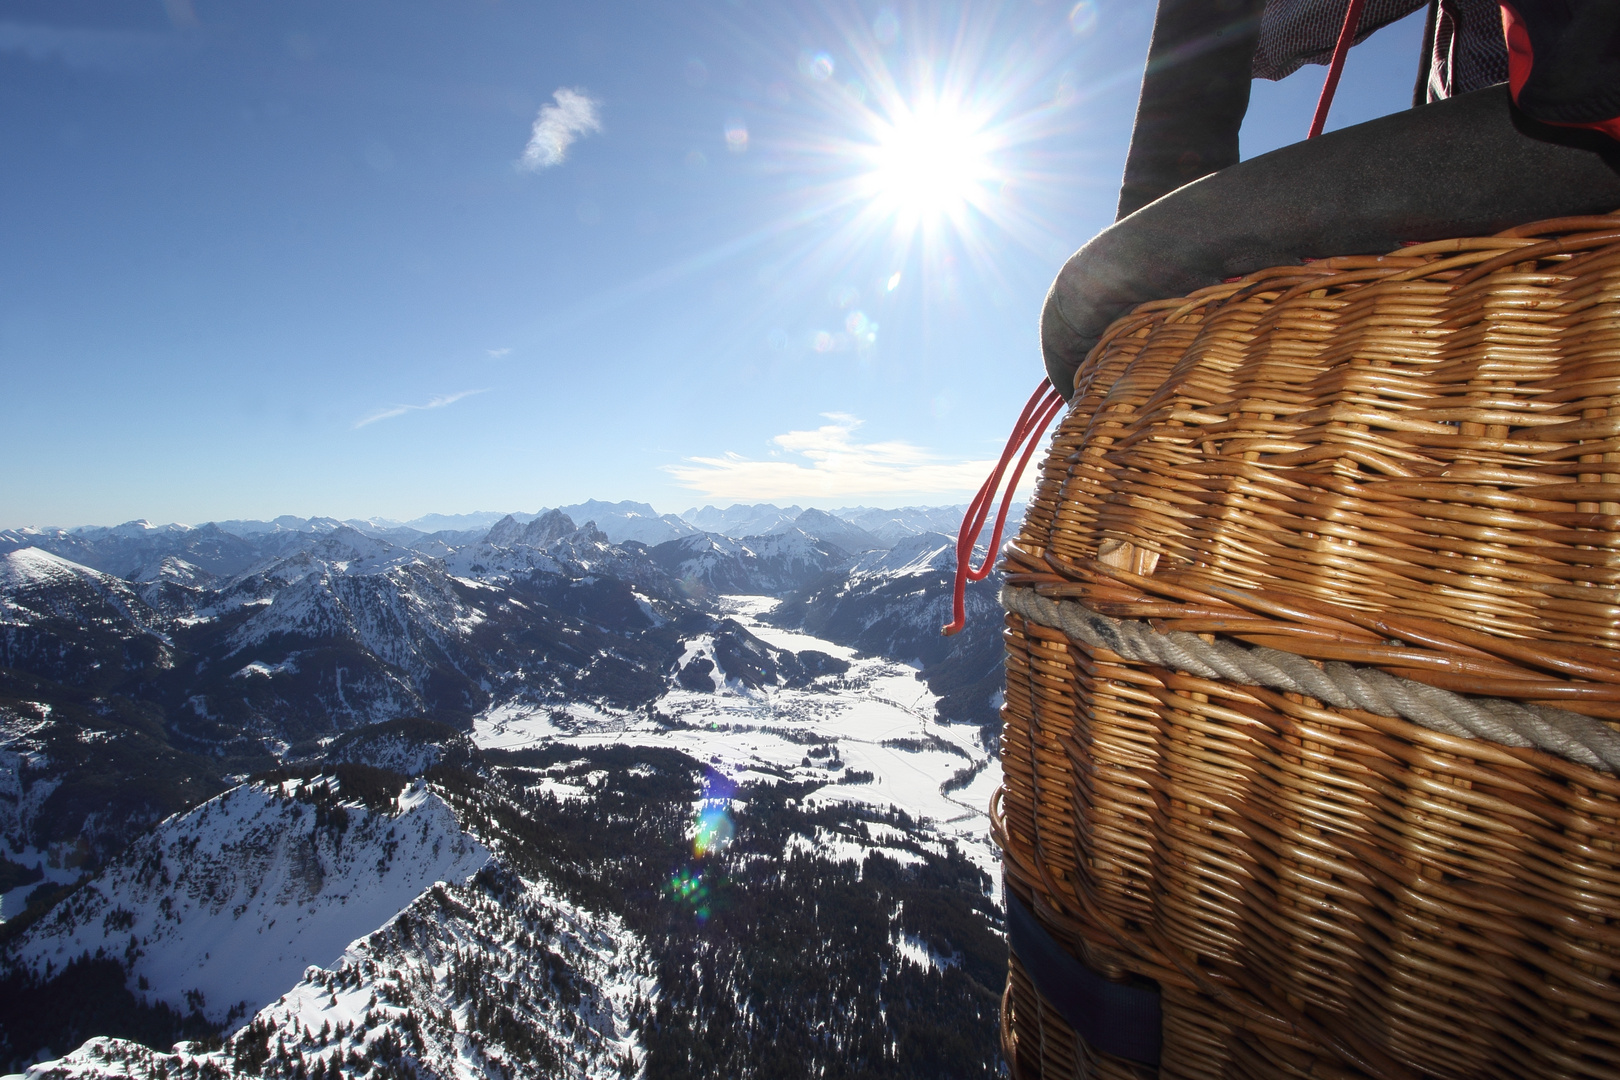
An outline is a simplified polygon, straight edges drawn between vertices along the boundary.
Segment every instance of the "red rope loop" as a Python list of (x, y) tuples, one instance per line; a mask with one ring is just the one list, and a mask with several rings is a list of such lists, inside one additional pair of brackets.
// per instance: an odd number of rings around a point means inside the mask
[[(1028, 462), (1048, 425), (1064, 403), (1064, 399), (1043, 380), (1025, 406), (995, 468), (978, 491), (964, 516), (957, 543), (952, 620), (941, 632), (948, 636), (959, 632), (965, 625), (965, 588), (969, 580), (978, 581), (988, 576), (1000, 547), (1003, 531), (1015, 489)], [(1022, 452), (1007, 482), (1006, 491), (996, 518), (989, 549), (980, 567), (970, 565), (975, 539), (981, 532), (1010, 460), (1022, 446)]]

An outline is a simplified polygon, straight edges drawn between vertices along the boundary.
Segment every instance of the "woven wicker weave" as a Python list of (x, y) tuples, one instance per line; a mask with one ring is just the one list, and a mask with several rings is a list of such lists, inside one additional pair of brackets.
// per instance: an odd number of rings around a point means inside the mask
[[(1268, 270), (1190, 296), (1145, 305), (1115, 323), (1084, 364), (1021, 534), (1008, 551), (1007, 585), (1148, 630), (1280, 651), (1316, 662), (1327, 675), (1386, 672), (1390, 686), (1429, 687), (1608, 733), (1620, 718), (1620, 215), (1540, 223), (1503, 234)], [(1530, 744), (1507, 745), (1278, 688), (1210, 678), (1121, 654), (1010, 611), (1002, 788), (993, 817), (1010, 887), (1070, 954), (1104, 975), (1153, 978), (1163, 993), (1162, 1077), (1620, 1077), (1620, 777)], [(1017, 1076), (1140, 1077), (1153, 1071), (1088, 1049), (1013, 963), (1004, 1015), (1005, 1036)]]

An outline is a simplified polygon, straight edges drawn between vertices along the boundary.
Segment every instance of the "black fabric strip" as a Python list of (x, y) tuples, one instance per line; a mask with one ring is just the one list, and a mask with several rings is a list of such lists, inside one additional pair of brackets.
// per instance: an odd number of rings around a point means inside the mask
[(1251, 67), (1260, 31), (1260, 15), (1265, 0), (1159, 0), (1157, 13), (1120, 192), (1117, 216), (1122, 218), (1183, 185), (1239, 162), (1239, 130), (1250, 98)]
[(1008, 942), (1038, 991), (1092, 1048), (1147, 1065), (1159, 1064), (1162, 1039), (1162, 1011), (1158, 992), (1112, 982), (1076, 960), (1052, 938), (1018, 897), (1010, 891), (1006, 893)]

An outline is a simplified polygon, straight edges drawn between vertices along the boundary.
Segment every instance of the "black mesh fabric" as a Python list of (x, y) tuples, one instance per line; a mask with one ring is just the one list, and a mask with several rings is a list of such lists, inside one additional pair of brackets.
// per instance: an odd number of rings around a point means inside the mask
[[(1506, 51), (1502, 30), (1500, 10), (1496, 0), (1439, 0), (1435, 17), (1434, 51), (1430, 59), (1426, 99), (1432, 101), (1465, 93), (1507, 80)], [(1267, 0), (1261, 17), (1260, 38), (1253, 60), (1253, 77), (1280, 80), (1306, 64), (1328, 64), (1348, 7), (1348, 0)], [(1424, 7), (1427, 0), (1366, 0), (1355, 41), (1359, 43), (1375, 31)]]
[(1440, 0), (1436, 7), (1433, 44), (1425, 98), (1433, 102), (1506, 81), (1508, 77), (1507, 58), (1500, 7), (1496, 0)]
[[(1305, 64), (1325, 64), (1329, 62), (1348, 8), (1348, 0), (1268, 0), (1261, 17), (1260, 38), (1253, 60), (1253, 77), (1274, 80), (1285, 78)], [(1355, 40), (1358, 44), (1375, 31), (1424, 7), (1427, 0), (1366, 0)]]

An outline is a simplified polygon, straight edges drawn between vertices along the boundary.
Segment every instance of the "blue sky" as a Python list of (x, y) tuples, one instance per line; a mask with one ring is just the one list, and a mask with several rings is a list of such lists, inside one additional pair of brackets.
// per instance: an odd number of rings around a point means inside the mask
[[(859, 3), (829, 2), (596, 3), (152, 0), (0, 0), (0, 431), (0, 527), (310, 515), (394, 517), (633, 498), (670, 512), (714, 501), (890, 505), (965, 501), (1041, 374), (1036, 325), (1045, 289), (1068, 254), (1111, 220), (1153, 13), (1145, 2)], [(1407, 18), (1354, 51), (1329, 127), (1395, 111), (1409, 102), (1421, 25)], [(1258, 83), (1243, 137), (1246, 157), (1302, 137), (1325, 69), (1310, 66), (1281, 84)]]

